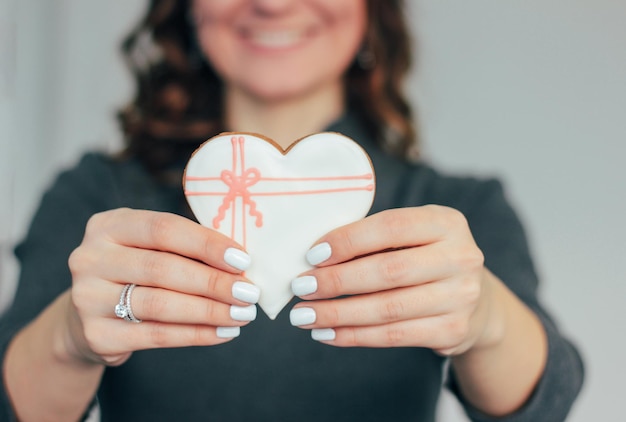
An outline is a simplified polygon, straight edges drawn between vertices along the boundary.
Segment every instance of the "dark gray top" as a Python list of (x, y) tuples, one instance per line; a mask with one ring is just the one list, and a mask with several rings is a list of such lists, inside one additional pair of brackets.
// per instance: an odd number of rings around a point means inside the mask
[[(296, 299), (272, 322), (261, 311), (256, 321), (243, 328), (240, 338), (220, 346), (138, 351), (123, 366), (106, 369), (98, 394), (103, 421), (207, 420), (226, 421), (433, 421), (442, 382), (443, 359), (426, 348), (337, 348), (312, 341), (308, 332), (291, 326), (287, 316)], [(352, 116), (339, 121), (329, 129), (343, 133), (359, 142), (371, 157), (377, 176), (377, 190), (372, 213), (389, 208), (436, 204), (454, 207), (465, 214), (478, 244), (485, 255), (487, 267), (504, 281), (543, 321), (548, 335), (549, 353), (546, 370), (536, 390), (526, 405), (514, 415), (499, 419), (485, 417), (463, 403), (473, 421), (559, 421), (564, 419), (582, 385), (583, 367), (578, 352), (560, 333), (537, 299), (537, 281), (524, 232), (516, 215), (507, 202), (498, 181), (444, 176), (425, 164), (410, 164), (383, 153)], [(189, 216), (180, 186), (167, 186), (156, 183), (135, 159), (115, 160), (104, 155), (89, 154), (75, 168), (61, 174), (43, 198), (26, 238), (16, 249), (22, 270), (15, 302), (0, 321), (0, 357), (4, 354), (10, 338), (71, 284), (67, 261), (69, 254), (81, 242), (86, 222), (94, 213), (120, 207), (166, 211)], [(0, 389), (0, 420), (15, 420), (3, 384)], [(448, 386), (459, 396), (452, 373)]]

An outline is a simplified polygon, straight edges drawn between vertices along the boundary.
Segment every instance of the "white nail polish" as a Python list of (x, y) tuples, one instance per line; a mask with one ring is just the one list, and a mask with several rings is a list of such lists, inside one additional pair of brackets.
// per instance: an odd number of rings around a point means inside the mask
[(331, 247), (326, 241), (317, 245), (312, 248), (308, 251), (306, 255), (306, 259), (309, 264), (313, 266), (317, 265), (325, 261), (330, 257), (332, 252)]
[(292, 280), (291, 285), (292, 291), (294, 295), (299, 296), (304, 296), (316, 292), (318, 287), (317, 281), (314, 276), (303, 276)]
[(217, 327), (216, 329), (216, 333), (217, 337), (226, 339), (227, 338), (234, 338), (239, 336), (240, 334), (240, 327)]
[(336, 335), (335, 330), (331, 328), (324, 328), (322, 329), (312, 329), (311, 332), (311, 336), (313, 340), (320, 341), (330, 341), (335, 339)]
[(229, 265), (239, 270), (244, 271), (249, 268), (251, 263), (251, 259), (249, 255), (243, 251), (239, 249), (233, 248), (228, 248), (224, 254), (224, 261)]
[(243, 307), (241, 306), (231, 305), (230, 310), (230, 315), (233, 320), (240, 321), (251, 321), (256, 319), (257, 313), (257, 308), (255, 305), (251, 305)]
[(257, 303), (260, 297), (260, 290), (258, 286), (246, 282), (238, 281), (233, 284), (232, 289), (232, 293), (233, 297), (244, 302), (253, 304)]
[(316, 320), (316, 314), (314, 308), (302, 307), (300, 308), (296, 308), (291, 310), (290, 315), (290, 321), (293, 326), (299, 326), (313, 324)]

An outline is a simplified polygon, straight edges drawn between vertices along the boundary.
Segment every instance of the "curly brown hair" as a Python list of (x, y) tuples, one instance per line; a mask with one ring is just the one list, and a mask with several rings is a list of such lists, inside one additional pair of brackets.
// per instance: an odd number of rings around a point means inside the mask
[[(137, 156), (151, 172), (157, 175), (186, 159), (201, 142), (225, 130), (223, 122), (223, 88), (222, 81), (204, 58), (197, 44), (192, 20), (189, 12), (191, 0), (151, 0), (146, 14), (123, 42), (122, 51), (135, 79), (137, 92), (132, 102), (117, 114), (126, 139), (126, 153)], [(356, 111), (375, 138), (389, 152), (405, 156), (416, 149), (416, 134), (410, 105), (403, 92), (403, 85), (411, 63), (410, 36), (404, 16), (404, 2), (400, 0), (367, 0), (368, 18), (369, 25), (365, 43), (367, 50), (366, 60), (355, 60), (348, 70), (345, 78), (348, 107)]]

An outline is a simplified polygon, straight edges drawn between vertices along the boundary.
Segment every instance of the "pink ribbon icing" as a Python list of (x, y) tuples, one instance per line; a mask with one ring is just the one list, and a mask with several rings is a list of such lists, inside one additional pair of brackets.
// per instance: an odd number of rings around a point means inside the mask
[(257, 210), (255, 201), (251, 199), (251, 194), (248, 189), (255, 184), (262, 178), (259, 170), (255, 168), (249, 168), (244, 170), (241, 176), (236, 175), (234, 171), (228, 170), (221, 171), (220, 179), (229, 187), (229, 191), (224, 196), (222, 203), (218, 209), (218, 214), (213, 220), (213, 224), (214, 228), (218, 229), (221, 221), (224, 220), (226, 212), (234, 202), (238, 196), (242, 198), (244, 206), (249, 206), (249, 215), (255, 217), (255, 224), (258, 228), (262, 226), (262, 214)]

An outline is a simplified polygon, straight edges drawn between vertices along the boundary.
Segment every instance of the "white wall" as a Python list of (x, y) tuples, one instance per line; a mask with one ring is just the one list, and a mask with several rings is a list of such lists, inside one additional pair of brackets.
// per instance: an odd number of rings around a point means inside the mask
[[(411, 86), (423, 121), (423, 132), (429, 156), (442, 167), (502, 177), (514, 202), (526, 223), (543, 282), (544, 297), (565, 331), (575, 338), (586, 358), (587, 380), (583, 393), (569, 420), (580, 422), (599, 420), (608, 422), (624, 420), (623, 380), (626, 374), (623, 358), (626, 347), (624, 305), (626, 294), (626, 271), (622, 265), (626, 255), (626, 174), (623, 163), (626, 155), (626, 3), (622, 0), (566, 0), (464, 1), (419, 0), (412, 4), (411, 13), (419, 42), (418, 75)], [(441, 421), (464, 420), (447, 411)]]
[(16, 138), (15, 130), (16, 102), (15, 82), (16, 64), (16, 11), (15, 2), (10, 2), (6, 0), (0, 0), (0, 205), (0, 256), (0, 310), (6, 305), (12, 291), (12, 284), (7, 283), (6, 279), (14, 277), (10, 259), (12, 238), (11, 224), (14, 213), (15, 205), (12, 201), (14, 184), (12, 162), (13, 155), (12, 140)]
[(0, 177), (0, 263), (0, 310), (12, 296), (13, 284), (8, 281), (14, 279), (16, 271), (10, 248), (21, 237), (43, 190), (51, 183), (58, 170), (73, 163), (82, 152), (92, 149), (111, 150), (120, 146), (120, 137), (113, 117), (116, 109), (132, 95), (132, 87), (129, 75), (119, 59), (118, 43), (143, 8), (145, 0), (128, 2), (121, 0), (100, 1), (60, 0), (0, 0)]
[[(621, 359), (625, 347), (622, 306), (626, 293), (624, 271), (619, 263), (626, 257), (626, 216), (625, 174), (620, 165), (626, 154), (626, 3), (622, 0), (557, 0), (463, 1), (419, 0), (411, 2), (410, 12), (419, 41), (418, 72), (410, 87), (419, 110), (427, 156), (447, 170), (500, 176), (525, 221), (544, 282), (542, 293), (565, 331), (575, 337), (587, 360), (587, 383), (570, 421), (619, 421), (626, 410), (620, 389), (626, 373)], [(20, 237), (41, 192), (61, 166), (69, 165), (87, 148), (113, 149), (120, 144), (112, 112), (131, 95), (127, 72), (116, 57), (118, 40), (146, 1), (48, 0), (0, 0), (0, 239), (0, 306), (9, 298), (11, 273), (8, 246)], [(442, 421), (464, 421), (448, 398), (443, 403)], [(3, 37), (12, 30), (16, 37)]]

